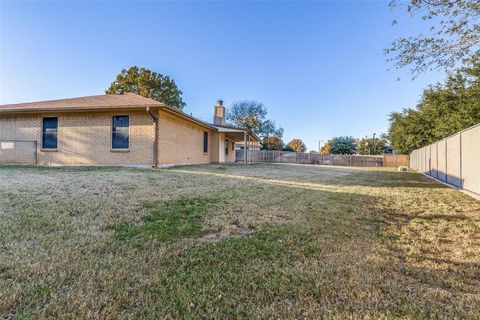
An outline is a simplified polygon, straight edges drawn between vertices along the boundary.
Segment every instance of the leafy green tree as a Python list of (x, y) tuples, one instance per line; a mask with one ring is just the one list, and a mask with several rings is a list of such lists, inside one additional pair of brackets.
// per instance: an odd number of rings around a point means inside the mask
[(293, 151), (298, 152), (306, 152), (306, 147), (302, 140), (300, 139), (292, 139), (288, 144), (288, 145)]
[[(419, 16), (425, 22), (425, 30), (416, 35), (395, 39), (390, 48), (384, 50), (388, 56), (387, 60), (392, 61), (397, 68), (409, 66), (414, 77), (420, 73), (430, 70), (442, 68), (450, 72), (463, 63), (471, 61), (478, 55), (480, 42), (480, 6), (478, 0), (411, 0), (407, 1), (401, 0), (391, 0), (390, 5), (391, 9), (403, 8), (413, 17)], [(393, 24), (398, 23), (395, 19)]]
[(344, 136), (346, 137), (335, 137), (332, 139), (332, 143), (330, 149), (330, 153), (333, 154), (355, 154), (357, 150), (356, 140), (352, 137)]
[(287, 144), (283, 146), (282, 151), (295, 152), (295, 150), (289, 145)]
[(171, 107), (174, 107), (181, 110), (186, 106), (182, 99), (182, 91), (179, 90), (174, 81), (168, 76), (160, 74), (144, 68), (140, 68), (136, 66), (133, 66), (128, 69), (122, 69), (106, 91), (107, 94), (114, 94), (120, 91), (127, 92), (132, 92), (151, 99), (162, 102)]
[(273, 136), (281, 138), (283, 135), (283, 128), (276, 125), (274, 121), (267, 119), (267, 109), (261, 102), (247, 100), (243, 101), (234, 102), (231, 107), (227, 110), (226, 119), (229, 124), (240, 127), (250, 129), (253, 131), (262, 139), (266, 137)]
[(276, 136), (267, 136), (262, 139), (262, 149), (267, 150), (282, 150), (284, 146), (284, 142), (283, 141), (280, 137)]
[(409, 108), (399, 112), (390, 113), (390, 123), (389, 134), (392, 146), (397, 152), (409, 154), (412, 150), (437, 141), (480, 122), (480, 63), (474, 62), (467, 67), (463, 68), (447, 78), (444, 83), (432, 86), (425, 90), (416, 108)]
[(389, 144), (387, 135), (382, 133), (378, 138), (373, 138), (373, 137), (365, 139), (366, 138), (364, 138), (359, 141), (357, 151), (358, 149), (358, 154), (363, 155), (380, 155), (384, 153), (386, 148)]

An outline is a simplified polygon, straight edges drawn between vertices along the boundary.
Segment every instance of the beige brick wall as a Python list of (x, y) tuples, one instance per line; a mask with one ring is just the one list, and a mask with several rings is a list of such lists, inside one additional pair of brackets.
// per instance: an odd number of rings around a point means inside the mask
[[(118, 165), (151, 166), (153, 162), (154, 127), (152, 118), (144, 111), (124, 111), (120, 112), (60, 113), (50, 113), (26, 115), (0, 115), (0, 139), (21, 139), (38, 141), (38, 164), (43, 165)], [(130, 147), (128, 151), (120, 152), (111, 150), (111, 124), (113, 115), (130, 115)], [(41, 136), (42, 120), (43, 116), (58, 116), (58, 151), (46, 151), (41, 149)]]
[[(154, 131), (154, 125), (151, 116), (144, 111), (135, 111), (131, 110), (119, 112), (48, 113), (25, 115), (0, 115), (0, 140), (38, 140), (38, 165), (112, 165), (149, 166), (153, 165)], [(173, 113), (162, 110), (159, 114), (158, 151), (158, 165), (193, 164), (227, 162), (235, 162), (235, 153), (230, 146), (233, 141), (229, 140), (229, 154), (225, 155), (225, 135), (185, 119)], [(119, 151), (111, 150), (111, 124), (113, 115), (130, 115), (130, 147), (128, 151)], [(58, 116), (58, 149), (54, 151), (43, 150), (41, 145), (42, 117)], [(0, 162), (33, 162), (33, 146), (27, 143), (15, 143), (15, 150), (0, 150)], [(203, 134), (206, 130), (209, 134), (209, 153), (203, 154)]]
[[(212, 147), (211, 162), (216, 163), (235, 162), (235, 151), (232, 150), (232, 144), (233, 140), (226, 138), (225, 133), (214, 133), (212, 136), (212, 143), (213, 143)], [(229, 148), (227, 156), (225, 153), (225, 140), (227, 140)]]
[[(159, 114), (159, 130), (158, 137), (159, 141), (158, 148), (158, 165), (161, 166), (179, 164), (198, 164), (215, 162), (216, 141), (215, 137), (216, 133), (212, 130), (182, 118), (167, 111), (162, 110)], [(206, 130), (209, 134), (209, 149), (207, 154), (203, 153), (203, 134)]]
[(212, 163), (219, 163), (219, 144), (220, 134), (217, 132), (211, 134), (210, 144), (211, 160)]

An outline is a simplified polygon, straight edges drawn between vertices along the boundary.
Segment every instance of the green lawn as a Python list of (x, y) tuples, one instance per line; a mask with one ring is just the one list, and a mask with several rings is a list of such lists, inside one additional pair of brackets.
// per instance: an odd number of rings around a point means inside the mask
[(153, 170), (102, 168), (45, 168), (0, 166), (0, 318), (210, 318), (221, 319), (244, 318), (367, 318), (480, 318), (480, 202), (414, 172), (398, 172), (388, 169), (373, 169), (285, 165), (219, 166), (212, 165)]

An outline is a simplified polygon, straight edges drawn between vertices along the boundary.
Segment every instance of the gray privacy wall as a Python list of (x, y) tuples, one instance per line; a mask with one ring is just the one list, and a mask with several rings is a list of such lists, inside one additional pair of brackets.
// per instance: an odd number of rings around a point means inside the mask
[(442, 140), (413, 151), (410, 156), (410, 167), (416, 170), (448, 184), (479, 194), (480, 194), (480, 124), (478, 124)]

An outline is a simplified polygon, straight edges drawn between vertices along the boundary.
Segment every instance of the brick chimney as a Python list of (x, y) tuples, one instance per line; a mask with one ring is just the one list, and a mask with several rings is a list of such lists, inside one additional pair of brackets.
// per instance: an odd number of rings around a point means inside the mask
[(218, 100), (217, 104), (214, 109), (214, 124), (217, 125), (224, 125), (225, 123), (225, 108), (222, 100)]

